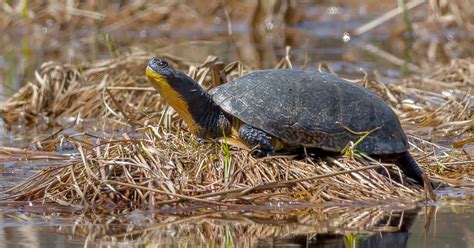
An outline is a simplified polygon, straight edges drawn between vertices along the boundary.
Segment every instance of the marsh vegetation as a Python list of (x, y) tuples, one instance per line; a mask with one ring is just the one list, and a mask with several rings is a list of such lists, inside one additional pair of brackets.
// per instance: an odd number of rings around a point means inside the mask
[[(0, 205), (8, 218), (24, 221), (51, 218), (54, 226), (64, 226), (58, 231), (85, 238), (94, 245), (171, 245), (175, 242), (185, 245), (246, 246), (299, 243), (333, 242), (348, 246), (374, 244), (383, 245), (384, 239), (373, 238), (375, 233), (398, 236), (402, 246), (407, 244), (407, 235), (418, 214), (424, 216), (424, 229), (418, 224), (414, 224), (420, 234), (429, 229), (435, 206), (445, 205), (460, 209), (460, 216), (472, 216), (474, 165), (474, 99), (473, 8), (468, 1), (397, 1), (376, 4), (372, 1), (333, 1), (316, 5), (310, 1), (210, 1), (204, 7), (200, 1), (118, 1), (114, 4), (100, 1), (68, 1), (64, 3), (37, 1), (4, 1), (0, 10), (0, 27), (5, 35), (1, 36), (0, 78), (4, 100), (0, 106), (0, 114), (3, 120), (3, 137), (0, 158), (2, 162), (2, 189)], [(395, 110), (409, 139), (411, 152), (436, 186), (434, 196), (405, 177), (396, 166), (369, 159), (358, 152), (356, 146), (337, 156), (298, 158), (286, 155), (256, 159), (246, 149), (211, 140), (203, 141), (190, 134), (185, 124), (148, 83), (144, 72), (148, 60), (157, 53), (208, 89), (232, 80), (256, 69), (273, 68), (299, 68), (325, 71), (337, 74), (370, 89), (381, 97)], [(472, 244), (472, 222), (467, 218), (459, 235), (467, 238), (457, 244)], [(378, 173), (376, 169), (383, 169), (389, 176)], [(66, 226), (53, 221), (65, 219)]]

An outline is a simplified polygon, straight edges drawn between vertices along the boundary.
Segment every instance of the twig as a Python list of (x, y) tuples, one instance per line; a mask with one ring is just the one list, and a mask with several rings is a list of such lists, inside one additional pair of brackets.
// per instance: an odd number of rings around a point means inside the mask
[(126, 183), (116, 181), (108, 180), (103, 180), (102, 183), (108, 184), (112, 184), (124, 186), (132, 188), (140, 189), (156, 193), (172, 196), (187, 200), (209, 204), (216, 205), (232, 207), (241, 207), (246, 205), (236, 204), (232, 204), (203, 199), (195, 197), (178, 194), (164, 191), (152, 188), (137, 185)]
[[(377, 27), (391, 19), (403, 13), (404, 12), (404, 8), (402, 6), (398, 6), (398, 7), (373, 20), (359, 27), (353, 31), (353, 36), (358, 36), (363, 34)], [(426, 2), (424, 1), (426, 0), (413, 0), (406, 4), (406, 10), (409, 10), (418, 6)]]
[[(375, 169), (383, 167), (382, 165), (375, 165), (373, 166), (363, 167), (350, 170), (336, 172), (323, 175), (319, 175), (310, 177), (297, 179), (282, 181), (265, 183), (257, 186), (237, 188), (223, 191), (204, 194), (200, 195), (196, 195), (195, 198), (205, 198), (218, 196), (235, 193), (241, 193), (241, 195), (254, 191), (258, 191), (270, 189), (277, 188), (287, 187), (304, 181), (315, 180), (336, 176), (350, 173)], [(158, 204), (167, 204), (176, 203), (180, 200), (170, 200), (168, 201), (163, 201)]]
[(359, 47), (371, 53), (388, 61), (389, 62), (398, 66), (404, 66), (406, 65), (409, 70), (413, 72), (422, 72), (421, 68), (412, 63), (410, 63), (395, 56), (371, 44), (366, 44), (359, 46)]

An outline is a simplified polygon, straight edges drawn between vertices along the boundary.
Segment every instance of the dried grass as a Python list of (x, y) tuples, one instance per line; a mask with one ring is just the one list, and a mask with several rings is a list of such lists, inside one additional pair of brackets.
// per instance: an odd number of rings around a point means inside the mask
[(472, 58), (474, 54), (473, 38), (471, 34), (474, 32), (474, 27), (473, 23), (474, 17), (474, 7), (471, 1), (467, 0), (437, 1), (429, 1), (429, 15), (421, 22), (413, 24), (413, 30), (419, 38), (414, 41), (413, 46), (413, 61), (426, 71), (434, 71), (433, 66), (443, 67), (450, 63), (453, 58)]
[[(131, 139), (126, 133), (119, 137), (102, 137), (55, 135), (39, 143), (38, 147), (46, 150), (58, 147), (60, 143), (71, 142), (80, 153), (63, 166), (46, 169), (8, 191), (7, 199), (38, 202), (45, 201), (71, 206), (82, 206), (84, 211), (114, 212), (174, 206), (185, 209), (196, 204), (205, 209), (225, 208), (238, 209), (251, 205), (263, 205), (273, 202), (349, 202), (358, 201), (376, 203), (400, 202), (410, 204), (424, 199), (423, 191), (407, 182), (401, 184), (375, 172), (373, 168), (383, 166), (395, 173), (391, 175), (399, 179), (400, 172), (391, 166), (373, 162), (371, 167), (349, 158), (333, 158), (296, 160), (290, 157), (255, 159), (245, 151), (212, 142), (204, 143), (188, 133), (185, 127), (172, 109), (167, 109), (159, 96), (147, 84), (143, 71), (150, 55), (141, 53), (79, 66), (65, 65), (49, 62), (40, 67), (34, 81), (30, 82), (1, 107), (3, 120), (13, 125), (20, 120), (34, 126), (48, 116), (52, 125), (62, 118), (73, 116), (80, 118), (97, 118), (133, 126), (138, 129)], [(387, 85), (365, 79), (356, 81), (380, 94), (397, 111), (414, 147), (412, 152), (431, 177), (453, 185), (463, 186), (474, 177), (471, 146), (473, 135), (472, 78), (473, 60), (456, 60), (448, 67), (427, 77), (414, 77), (400, 83)], [(190, 65), (181, 59), (164, 55), (180, 69), (189, 71), (190, 75), (206, 87), (212, 87), (243, 74), (249, 69), (237, 62), (225, 65), (213, 56), (201, 65)], [(290, 67), (287, 56), (278, 67)], [(449, 143), (457, 144), (457, 148), (451, 148)], [(436, 144), (443, 139), (444, 145)]]
[(82, 205), (86, 208), (106, 207), (112, 209), (158, 208), (163, 205), (186, 202), (199, 203), (209, 206), (221, 206), (231, 208), (239, 208), (254, 204), (261, 205), (275, 201), (300, 201), (323, 202), (331, 201), (352, 202), (357, 195), (357, 201), (370, 202), (389, 202), (394, 201), (412, 203), (423, 198), (418, 189), (401, 185), (373, 171), (373, 167), (365, 167), (358, 162), (342, 158), (338, 160), (330, 158), (326, 161), (301, 161), (285, 158), (254, 159), (244, 151), (234, 151), (227, 162), (225, 153), (221, 147), (213, 143), (202, 145), (194, 138), (183, 132), (173, 133), (160, 133), (150, 128), (145, 134), (145, 139), (128, 139), (121, 141), (104, 142), (99, 146), (87, 147), (80, 143), (76, 143), (81, 154), (80, 161), (74, 161), (60, 167), (50, 168), (25, 181), (8, 192), (16, 200), (42, 200), (58, 202), (63, 205)]

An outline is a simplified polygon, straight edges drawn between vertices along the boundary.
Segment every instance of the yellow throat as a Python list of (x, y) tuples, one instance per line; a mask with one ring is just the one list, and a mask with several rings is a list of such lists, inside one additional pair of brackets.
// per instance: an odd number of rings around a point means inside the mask
[(198, 134), (201, 130), (192, 117), (190, 113), (188, 104), (179, 93), (170, 86), (168, 80), (159, 74), (153, 71), (151, 68), (147, 67), (146, 70), (146, 74), (150, 83), (160, 94), (163, 98), (185, 121), (188, 126), (194, 134)]

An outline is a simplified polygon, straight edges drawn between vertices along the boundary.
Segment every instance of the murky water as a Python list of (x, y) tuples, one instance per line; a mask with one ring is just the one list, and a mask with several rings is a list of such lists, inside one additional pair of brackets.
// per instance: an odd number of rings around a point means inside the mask
[[(79, 217), (70, 215), (71, 209), (57, 209), (53, 206), (33, 206), (29, 203), (0, 203), (0, 247), (81, 247), (85, 244), (93, 246), (185, 246), (324, 247), (474, 247), (474, 190), (448, 189), (437, 193), (445, 198), (442, 202), (413, 208), (395, 206), (309, 206), (276, 209), (270, 206), (252, 211), (220, 212), (205, 215), (137, 212), (88, 225)], [(286, 54), (285, 46), (291, 46), (290, 55), (295, 67), (313, 67), (325, 62), (333, 70), (342, 75), (359, 79), (365, 72), (377, 71), (379, 76), (387, 82), (404, 76), (410, 72), (409, 66), (413, 58), (412, 39), (394, 40), (381, 29), (368, 35), (353, 37), (347, 33), (392, 8), (394, 4), (381, 4), (377, 7), (368, 6), (378, 1), (362, 1), (357, 7), (342, 4), (338, 1), (317, 5), (305, 2), (304, 12), (307, 19), (297, 24), (291, 24), (283, 31), (272, 35), (253, 33), (245, 22), (232, 23), (232, 37), (228, 36), (228, 23), (214, 16), (213, 24), (198, 30), (182, 27), (177, 31), (165, 26), (147, 27), (137, 30), (132, 28), (112, 29), (106, 34), (92, 26), (85, 26), (66, 33), (52, 22), (42, 28), (43, 36), (32, 36), (27, 26), (20, 23), (4, 32), (0, 41), (0, 72), (1, 92), (4, 98), (11, 95), (33, 76), (35, 68), (45, 61), (53, 59), (75, 63), (94, 60), (113, 56), (107, 47), (110, 38), (122, 47), (131, 46), (162, 51), (200, 63), (209, 55), (215, 55), (225, 62), (239, 60), (256, 67), (271, 67)], [(41, 168), (62, 164), (61, 161), (0, 161), (0, 187), (2, 191), (20, 182)], [(21, 123), (12, 130), (2, 129), (0, 140), (1, 146), (31, 147), (32, 141), (46, 137), (55, 131), (23, 127)], [(395, 62), (380, 54), (381, 49), (400, 59)], [(61, 213), (54, 216), (40, 214), (56, 210)], [(106, 132), (94, 130), (103, 136)], [(271, 29), (273, 23), (265, 23)], [(68, 130), (73, 134), (79, 130)]]

